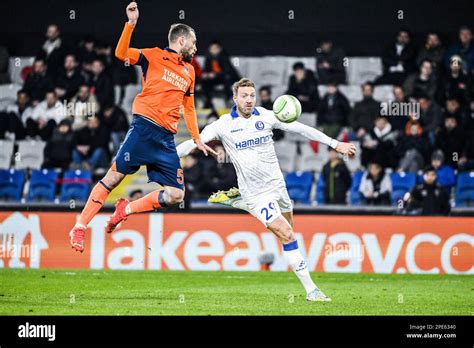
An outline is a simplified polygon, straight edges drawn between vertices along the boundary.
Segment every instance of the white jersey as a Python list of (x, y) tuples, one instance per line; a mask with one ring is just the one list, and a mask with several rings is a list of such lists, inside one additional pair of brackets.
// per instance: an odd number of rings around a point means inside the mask
[[(201, 133), (201, 138), (204, 143), (214, 140), (220, 140), (236, 170), (238, 181), (239, 190), (244, 200), (249, 201), (279, 188), (285, 187), (285, 183), (274, 147), (273, 132), (275, 128), (302, 134), (313, 140), (316, 140), (335, 147), (337, 142), (315, 129), (297, 122), (289, 123), (282, 123), (274, 116), (273, 112), (261, 107), (256, 107), (249, 118), (240, 117), (233, 106), (231, 113), (222, 115), (219, 119), (206, 126)], [(181, 157), (189, 153), (195, 146), (192, 139), (181, 144), (177, 147), (178, 155)]]

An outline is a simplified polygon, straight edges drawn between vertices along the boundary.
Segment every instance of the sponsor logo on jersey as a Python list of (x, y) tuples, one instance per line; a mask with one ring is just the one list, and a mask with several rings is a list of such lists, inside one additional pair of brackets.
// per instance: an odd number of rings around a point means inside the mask
[(269, 135), (265, 135), (267, 136), (263, 136), (252, 139), (242, 141), (238, 143), (234, 143), (237, 150), (243, 149), (247, 148), (261, 145), (270, 141), (272, 137)]
[(243, 131), (243, 128), (239, 128), (237, 129), (233, 129), (229, 132), (233, 133), (241, 131)]

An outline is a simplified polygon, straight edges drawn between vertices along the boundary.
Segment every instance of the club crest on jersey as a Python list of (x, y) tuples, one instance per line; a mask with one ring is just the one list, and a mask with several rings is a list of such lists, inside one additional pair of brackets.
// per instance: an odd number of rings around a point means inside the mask
[(264, 123), (261, 121), (257, 121), (255, 124), (256, 129), (259, 130), (263, 130), (264, 128)]
[(189, 70), (190, 69), (186, 66), (185, 65), (183, 69), (186, 75), (187, 73), (188, 77), (190, 75)]

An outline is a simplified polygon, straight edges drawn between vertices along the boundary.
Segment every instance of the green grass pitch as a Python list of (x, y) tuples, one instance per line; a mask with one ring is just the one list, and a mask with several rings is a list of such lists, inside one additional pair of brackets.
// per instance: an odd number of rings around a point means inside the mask
[(295, 276), (290, 272), (183, 272), (161, 271), (108, 271), (86, 270), (25, 270), (3, 269), (0, 273), (0, 315), (473, 315), (474, 276), (434, 275), (323, 274), (314, 273), (313, 278), (322, 290), (334, 300), (327, 303), (305, 301), (304, 290)]

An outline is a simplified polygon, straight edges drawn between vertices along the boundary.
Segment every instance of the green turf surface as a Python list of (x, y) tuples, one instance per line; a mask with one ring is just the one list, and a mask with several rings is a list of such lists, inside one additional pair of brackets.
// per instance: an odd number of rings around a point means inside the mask
[(0, 273), (0, 315), (472, 315), (474, 311), (474, 276), (342, 274), (313, 274), (313, 279), (333, 301), (328, 303), (306, 302), (304, 290), (294, 275), (289, 272), (178, 272), (156, 271), (105, 271), (83, 270), (24, 270), (2, 269)]

